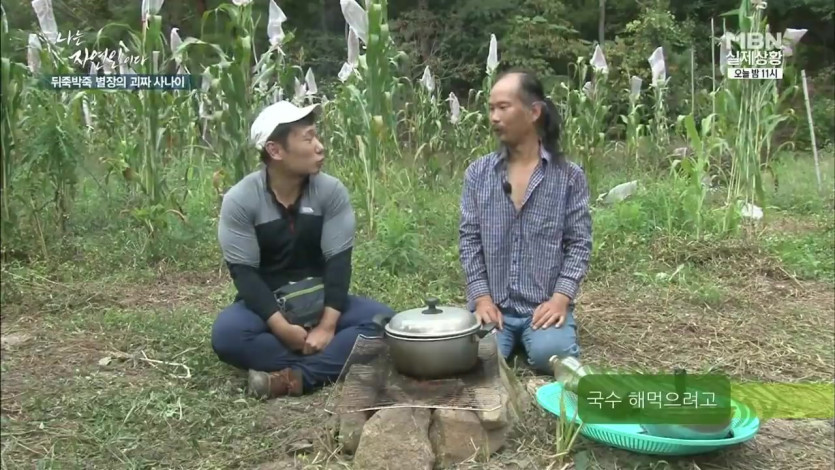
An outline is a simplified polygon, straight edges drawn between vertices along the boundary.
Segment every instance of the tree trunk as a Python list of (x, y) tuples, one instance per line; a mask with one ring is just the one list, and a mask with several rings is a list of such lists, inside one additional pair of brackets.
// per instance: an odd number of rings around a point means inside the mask
[(606, 0), (599, 0), (599, 14), (598, 37), (598, 41), (602, 48), (604, 41), (605, 19), (605, 10)]
[[(422, 58), (424, 62), (430, 60), (431, 48), (429, 35), (423, 35), (420, 39), (419, 50), (421, 54)], [(428, 4), (428, 0), (418, 0), (418, 9), (421, 13), (420, 18), (426, 21), (429, 10)]]

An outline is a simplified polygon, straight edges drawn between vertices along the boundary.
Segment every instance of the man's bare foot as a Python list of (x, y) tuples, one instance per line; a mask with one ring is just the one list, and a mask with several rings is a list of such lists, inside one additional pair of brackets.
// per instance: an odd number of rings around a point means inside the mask
[(250, 393), (259, 398), (269, 399), (288, 395), (293, 396), (299, 396), (303, 394), (302, 373), (291, 368), (287, 368), (282, 370), (273, 372), (268, 372), (249, 370), (248, 379), (248, 384)]

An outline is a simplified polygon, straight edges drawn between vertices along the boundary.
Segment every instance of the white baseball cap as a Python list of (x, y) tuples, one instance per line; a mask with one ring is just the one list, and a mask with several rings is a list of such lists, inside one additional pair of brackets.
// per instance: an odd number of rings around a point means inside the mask
[(275, 129), (278, 125), (297, 121), (320, 109), (320, 104), (314, 104), (300, 108), (288, 101), (283, 100), (266, 107), (258, 114), (251, 127), (251, 141), (259, 150), (263, 149), (269, 136)]

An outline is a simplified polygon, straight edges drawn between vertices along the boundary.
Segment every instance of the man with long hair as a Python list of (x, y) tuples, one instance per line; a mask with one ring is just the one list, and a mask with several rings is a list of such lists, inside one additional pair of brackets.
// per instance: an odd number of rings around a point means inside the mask
[(529, 363), (534, 369), (544, 373), (550, 373), (549, 360), (551, 356), (580, 356), (573, 306), (586, 273), (592, 246), (592, 228), (587, 181), (581, 168), (565, 159), (559, 148), (560, 119), (556, 105), (544, 95), (542, 83), (530, 72), (512, 71), (499, 76), (490, 93), (490, 123), (501, 144), (500, 149), (473, 162), (467, 169), (461, 202), (460, 237), (460, 256), (467, 283), (467, 295), (470, 308), (483, 323), (494, 323), (498, 326), (497, 340), (500, 353), (507, 359), (520, 343), (526, 351)]

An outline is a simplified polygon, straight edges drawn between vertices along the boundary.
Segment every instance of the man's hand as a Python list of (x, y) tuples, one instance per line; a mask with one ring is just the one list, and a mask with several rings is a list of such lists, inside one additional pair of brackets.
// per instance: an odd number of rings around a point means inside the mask
[(330, 343), (334, 336), (339, 317), (340, 317), (340, 312), (330, 307), (325, 307), (319, 324), (308, 333), (302, 353), (306, 355), (313, 354), (322, 351)]
[(502, 313), (487, 295), (476, 300), (475, 305), (475, 314), (482, 324), (491, 323), (495, 323), (498, 330), (502, 330)]
[(309, 332), (304, 343), (303, 354), (308, 355), (317, 353), (323, 350), (332, 340), (335, 334), (335, 329), (324, 324), (320, 323)]
[(557, 328), (561, 327), (564, 322), (570, 300), (567, 296), (557, 293), (552, 296), (549, 300), (539, 305), (534, 312), (532, 320), (532, 328), (535, 330), (548, 328), (553, 325)]
[(268, 326), (273, 334), (280, 339), (288, 349), (295, 351), (300, 351), (303, 349), (308, 332), (301, 326), (289, 324), (280, 312), (275, 312), (267, 321)]

